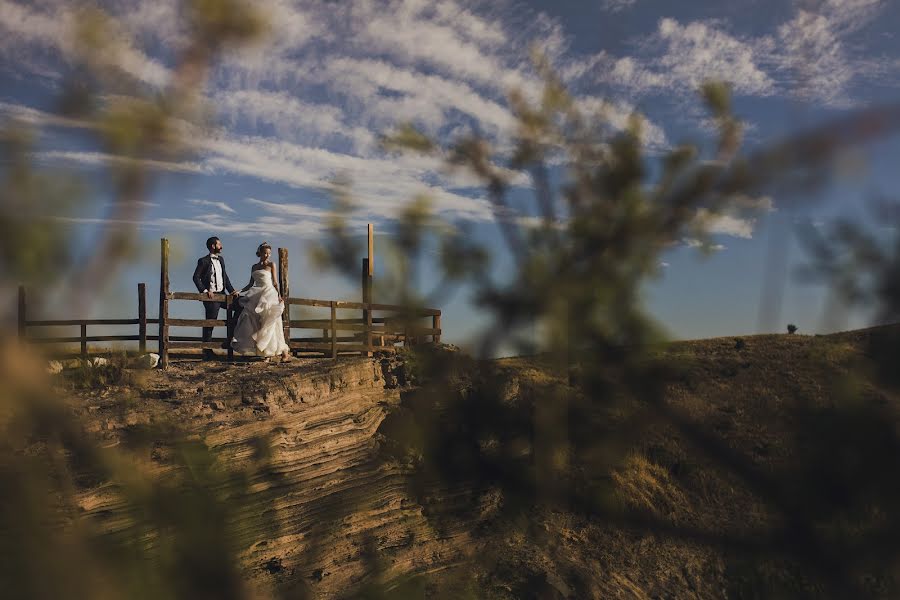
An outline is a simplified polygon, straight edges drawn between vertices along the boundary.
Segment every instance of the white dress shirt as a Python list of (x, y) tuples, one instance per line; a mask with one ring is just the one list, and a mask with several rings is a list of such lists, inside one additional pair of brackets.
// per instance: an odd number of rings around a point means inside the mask
[(221, 293), (224, 289), (224, 284), (221, 264), (218, 254), (210, 254), (211, 264), (211, 280), (209, 290), (215, 293)]

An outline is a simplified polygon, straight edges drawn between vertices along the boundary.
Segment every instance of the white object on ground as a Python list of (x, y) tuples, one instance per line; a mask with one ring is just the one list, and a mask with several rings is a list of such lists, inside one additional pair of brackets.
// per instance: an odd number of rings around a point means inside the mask
[(155, 353), (147, 353), (134, 358), (129, 363), (129, 367), (137, 369), (145, 369), (147, 370), (155, 368), (159, 362), (160, 356)]
[(63, 371), (63, 366), (61, 362), (57, 360), (52, 360), (48, 362), (47, 371), (50, 374), (58, 374)]

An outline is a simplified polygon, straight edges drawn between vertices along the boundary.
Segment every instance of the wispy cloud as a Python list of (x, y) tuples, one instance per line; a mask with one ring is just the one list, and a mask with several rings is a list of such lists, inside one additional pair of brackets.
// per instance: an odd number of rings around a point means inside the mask
[[(72, 35), (76, 21), (76, 10), (68, 6), (51, 3), (48, 11), (34, 10), (8, 0), (0, 0), (0, 30), (4, 31), (0, 39), (0, 55), (8, 56), (21, 52), (23, 45), (45, 50), (51, 50), (57, 58), (67, 62), (75, 56), (75, 45)], [(103, 53), (100, 57), (114, 67), (142, 82), (157, 87), (165, 86), (171, 76), (167, 67), (132, 45), (124, 33), (112, 30), (108, 41), (115, 50)]]
[(95, 152), (63, 151), (44, 151), (34, 153), (34, 157), (39, 161), (72, 163), (92, 167), (112, 165), (139, 165), (150, 170), (200, 174), (210, 172), (203, 165), (193, 162), (183, 162), (179, 163), (163, 161), (134, 159), (122, 156), (105, 153)]
[[(218, 113), (217, 128), (191, 135), (197, 153), (191, 162), (148, 162), (145, 166), (164, 171), (247, 176), (297, 189), (328, 190), (337, 176), (347, 176), (354, 182), (353, 192), (367, 218), (391, 218), (405, 201), (419, 193), (431, 194), (436, 209), (446, 217), (485, 221), (494, 218), (476, 180), (443, 169), (441, 161), (432, 157), (388, 156), (378, 145), (379, 136), (401, 122), (413, 121), (441, 142), (468, 130), (482, 133), (502, 152), (513, 145), (515, 119), (504, 98), (510, 88), (519, 87), (531, 98), (539, 96), (540, 82), (528, 63), (528, 49), (534, 41), (543, 47), (555, 68), (576, 88), (578, 105), (591, 115), (601, 111), (612, 129), (624, 129), (636, 108), (695, 97), (697, 87), (708, 78), (731, 80), (737, 95), (763, 97), (805, 92), (831, 106), (848, 102), (853, 84), (876, 66), (861, 62), (847, 37), (863, 32), (887, 5), (883, 0), (826, 0), (789, 11), (789, 17), (751, 34), (724, 20), (685, 21), (666, 16), (632, 40), (630, 55), (602, 51), (588, 57), (574, 54), (561, 21), (507, 0), (489, 4), (458, 0), (431, 3), (420, 0), (373, 0), (363, 3), (299, 3), (288, 0), (261, 0), (260, 9), (269, 16), (271, 31), (264, 44), (229, 52), (214, 67), (207, 95)], [(176, 1), (99, 0), (137, 40), (115, 58), (120, 69), (153, 86), (163, 86), (186, 30)], [(0, 0), (0, 59), (7, 63), (26, 53), (64, 70), (73, 49), (66, 33), (74, 13), (63, 0), (43, 0), (33, 6)], [(68, 147), (39, 154), (40, 159), (94, 166), (122, 159), (93, 152), (77, 152)], [(43, 125), (77, 127), (85, 124), (11, 104), (0, 104), (0, 111)], [(738, 214), (709, 219), (713, 230), (724, 235), (751, 236), (753, 218)], [(670, 139), (660, 120), (652, 116), (644, 122), (643, 141), (650, 153), (667, 149)], [(636, 4), (636, 0), (600, 0), (605, 11), (621, 11)], [(811, 55), (808, 78), (801, 80), (796, 56)], [(529, 187), (528, 176), (512, 176), (513, 186)], [(283, 207), (255, 205), (272, 218)], [(312, 211), (292, 217), (320, 221), (322, 216)], [(230, 214), (223, 206), (194, 204)], [(613, 100), (600, 99), (608, 91)]]
[(601, 7), (608, 12), (616, 13), (632, 7), (637, 3), (637, 0), (601, 0)]
[(718, 23), (697, 21), (683, 25), (673, 18), (663, 18), (658, 23), (656, 31), (640, 44), (641, 52), (639, 56), (616, 57), (605, 52), (571, 62), (563, 72), (570, 80), (587, 77), (596, 82), (607, 84), (631, 94), (641, 95), (661, 92), (669, 94), (673, 91), (693, 95), (704, 81), (713, 79), (731, 82), (738, 93), (761, 96), (772, 95), (776, 85), (762, 65), (766, 60), (766, 45), (757, 40), (739, 37), (721, 28)]
[(695, 238), (686, 238), (681, 241), (686, 246), (692, 248), (704, 248), (712, 251), (719, 252), (724, 250), (727, 248), (725, 245), (721, 244), (704, 243), (704, 242)]
[(888, 4), (882, 0), (824, 0), (797, 10), (793, 18), (778, 28), (779, 52), (775, 54), (774, 59), (778, 67), (789, 76), (788, 92), (805, 100), (819, 100), (838, 107), (852, 106), (856, 101), (850, 91), (854, 82), (881, 74), (884, 66), (878, 61), (859, 57), (846, 44), (846, 38), (868, 25)]
[(188, 199), (187, 202), (196, 206), (203, 206), (215, 208), (222, 212), (233, 214), (237, 213), (233, 208), (226, 203), (221, 201), (215, 201), (203, 199)]

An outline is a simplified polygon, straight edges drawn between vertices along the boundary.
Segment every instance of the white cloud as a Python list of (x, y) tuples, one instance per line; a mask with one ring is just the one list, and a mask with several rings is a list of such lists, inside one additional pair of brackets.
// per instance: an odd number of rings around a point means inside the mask
[(656, 63), (659, 69), (668, 74), (668, 82), (695, 90), (707, 79), (723, 80), (730, 82), (738, 93), (757, 95), (770, 95), (774, 90), (774, 82), (760, 66), (760, 55), (753, 41), (743, 40), (708, 23), (693, 22), (683, 26), (673, 19), (665, 18), (658, 23), (657, 39), (665, 45), (666, 51)]
[(216, 201), (201, 199), (188, 199), (187, 202), (197, 206), (206, 206), (216, 208), (220, 211), (233, 214), (237, 212), (233, 208), (226, 203), (221, 201)]
[(324, 145), (347, 141), (355, 152), (362, 154), (372, 151), (376, 144), (376, 136), (368, 128), (348, 125), (344, 111), (336, 105), (308, 103), (284, 92), (265, 92), (257, 90), (237, 90), (218, 92), (213, 100), (219, 114), (228, 118), (233, 126), (244, 120), (255, 131), (262, 125), (271, 126), (280, 138), (302, 139), (308, 144), (312, 143)]
[(768, 196), (752, 197), (741, 195), (731, 199), (728, 211), (715, 213), (703, 208), (697, 210), (694, 223), (710, 234), (724, 235), (746, 239), (752, 239), (757, 221), (756, 215), (776, 211), (772, 198)]
[[(20, 51), (22, 45), (30, 45), (52, 50), (65, 61), (71, 60), (75, 53), (75, 45), (71, 33), (76, 22), (76, 14), (71, 7), (55, 6), (52, 13), (31, 10), (19, 4), (5, 0), (0, 0), (0, 30), (4, 31), (0, 39), (0, 53), (7, 54)], [(139, 49), (135, 48), (121, 32), (112, 30), (110, 39), (105, 40), (110, 44), (110, 49), (99, 56), (101, 60), (142, 82), (157, 87), (163, 87), (170, 78), (169, 70), (158, 61), (151, 58)]]
[(417, 120), (435, 130), (446, 124), (445, 119), (450, 111), (458, 111), (472, 117), (493, 136), (510, 131), (514, 121), (510, 111), (497, 102), (484, 97), (466, 83), (420, 72), (400, 68), (383, 61), (360, 59), (337, 58), (327, 64), (324, 74), (336, 89), (350, 94), (352, 101), (358, 101), (366, 105), (365, 114), (372, 118), (376, 124), (391, 125), (402, 120)]
[(561, 72), (570, 82), (583, 78), (610, 85), (627, 93), (639, 95), (657, 93), (670, 95), (673, 91), (694, 96), (702, 83), (709, 79), (730, 81), (737, 93), (761, 96), (771, 95), (775, 90), (775, 83), (765, 70), (764, 65), (767, 59), (767, 44), (759, 40), (741, 38), (727, 31), (716, 22), (695, 21), (684, 25), (671, 18), (663, 18), (658, 22), (656, 32), (640, 43), (640, 55), (616, 57), (605, 52), (571, 61)]
[(616, 13), (632, 7), (636, 4), (637, 0), (601, 0), (601, 6), (605, 11)]
[(39, 160), (51, 162), (63, 162), (79, 164), (91, 167), (114, 165), (138, 165), (151, 170), (181, 173), (208, 173), (207, 169), (200, 164), (193, 162), (184, 162), (180, 163), (152, 160), (140, 160), (111, 154), (95, 152), (61, 151), (44, 151), (34, 153), (34, 157)]
[(880, 75), (885, 67), (884, 61), (863, 59), (854, 54), (845, 42), (848, 37), (869, 25), (888, 4), (882, 0), (825, 0), (798, 10), (793, 19), (781, 25), (777, 30), (780, 52), (774, 57), (778, 67), (789, 74), (788, 92), (802, 99), (823, 101), (831, 106), (844, 107), (850, 106), (856, 103), (850, 92), (855, 81)]
[(365, 214), (383, 217), (393, 215), (396, 210), (416, 194), (425, 193), (432, 197), (434, 210), (446, 215), (478, 220), (491, 220), (491, 210), (486, 200), (453, 193), (425, 181), (421, 160), (414, 159), (363, 158), (256, 136), (232, 136), (223, 133), (202, 143), (208, 155), (204, 163), (207, 168), (252, 176), (297, 187), (328, 190), (338, 175), (348, 176), (353, 183), (353, 194)]
[[(576, 103), (580, 111), (589, 119), (601, 119), (609, 124), (614, 129), (620, 131), (627, 129), (632, 116), (640, 113), (634, 105), (621, 101), (614, 102), (602, 98), (590, 96), (576, 97)], [(668, 143), (665, 132), (662, 127), (648, 119), (641, 114), (641, 140), (648, 149), (658, 151), (667, 147)]]
[(95, 128), (94, 124), (87, 121), (59, 116), (22, 105), (4, 102), (0, 102), (0, 113), (4, 114), (11, 118), (21, 122), (36, 126), (51, 126), (71, 128)]
[(686, 238), (682, 240), (683, 244), (691, 248), (704, 248), (709, 250), (718, 252), (726, 249), (727, 247), (721, 244), (707, 244), (700, 240), (693, 238)]
[(711, 213), (705, 209), (698, 209), (696, 217), (697, 221), (703, 225), (705, 230), (711, 234), (719, 234), (748, 239), (752, 238), (754, 227), (757, 220), (750, 218), (743, 218), (729, 214), (715, 214)]

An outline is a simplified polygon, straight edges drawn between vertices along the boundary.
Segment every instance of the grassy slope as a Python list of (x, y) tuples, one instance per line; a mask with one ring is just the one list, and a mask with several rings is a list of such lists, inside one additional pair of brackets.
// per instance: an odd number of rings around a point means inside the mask
[[(879, 385), (871, 340), (897, 330), (882, 328), (824, 336), (770, 335), (678, 342), (655, 352), (682, 374), (666, 390), (666, 402), (711, 444), (698, 444), (696, 438), (664, 419), (654, 423), (631, 445), (624, 463), (612, 473), (614, 493), (624, 515), (653, 515), (656, 524), (645, 525), (613, 516), (550, 508), (533, 512), (527, 528), (501, 527), (486, 530), (480, 559), (466, 587), (474, 597), (517, 598), (654, 598), (685, 597), (708, 598), (839, 597), (827, 563), (834, 555), (843, 569), (838, 543), (822, 552), (822, 562), (804, 563), (783, 550), (800, 538), (772, 538), (792, 516), (811, 519), (822, 539), (866, 543), (866, 536), (896, 520), (898, 457), (880, 454), (896, 448), (900, 394)], [(873, 597), (898, 597), (896, 538), (871, 561), (846, 571), (847, 579)], [(531, 357), (498, 360), (499, 368), (542, 384), (549, 380), (545, 362)]]

